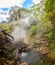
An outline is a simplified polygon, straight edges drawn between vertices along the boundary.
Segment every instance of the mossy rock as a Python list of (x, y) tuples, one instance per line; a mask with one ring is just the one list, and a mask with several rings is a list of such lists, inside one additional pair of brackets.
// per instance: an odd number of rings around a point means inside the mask
[(47, 56), (48, 60), (52, 62), (55, 62), (55, 52), (50, 52)]

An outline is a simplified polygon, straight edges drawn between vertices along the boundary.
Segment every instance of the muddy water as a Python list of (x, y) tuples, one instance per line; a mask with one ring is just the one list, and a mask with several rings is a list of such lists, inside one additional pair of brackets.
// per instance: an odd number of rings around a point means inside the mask
[(42, 56), (42, 54), (38, 52), (34, 51), (30, 51), (25, 53), (23, 53), (25, 52), (21, 53), (20, 60), (21, 58), (21, 62), (25, 62), (29, 65), (32, 65), (36, 63), (41, 60)]

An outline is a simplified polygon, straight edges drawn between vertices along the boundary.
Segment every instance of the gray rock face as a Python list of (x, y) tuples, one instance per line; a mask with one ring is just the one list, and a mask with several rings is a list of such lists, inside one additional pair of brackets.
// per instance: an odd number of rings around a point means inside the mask
[(20, 57), (21, 61), (21, 62), (25, 62), (29, 65), (32, 65), (41, 60), (42, 56), (42, 54), (38, 52), (34, 51), (30, 51), (32, 52), (24, 52), (26, 53), (23, 52)]

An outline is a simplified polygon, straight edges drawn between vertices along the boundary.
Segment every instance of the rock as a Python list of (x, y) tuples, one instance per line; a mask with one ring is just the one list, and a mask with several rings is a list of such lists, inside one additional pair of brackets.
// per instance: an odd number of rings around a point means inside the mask
[(49, 52), (49, 51), (48, 47), (41, 46), (39, 49), (42, 54), (45, 54)]
[(25, 62), (24, 62), (19, 65), (29, 65)]

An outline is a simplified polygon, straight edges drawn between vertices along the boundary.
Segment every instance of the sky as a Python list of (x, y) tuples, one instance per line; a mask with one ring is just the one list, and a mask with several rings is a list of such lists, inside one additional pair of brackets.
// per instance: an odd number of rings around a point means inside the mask
[(6, 22), (6, 18), (10, 16), (9, 15), (8, 12), (9, 14), (9, 9), (13, 6), (18, 6), (23, 7), (29, 9), (30, 9), (33, 4), (36, 4), (40, 2), (40, 0), (0, 0), (0, 22), (5, 20)]

